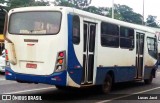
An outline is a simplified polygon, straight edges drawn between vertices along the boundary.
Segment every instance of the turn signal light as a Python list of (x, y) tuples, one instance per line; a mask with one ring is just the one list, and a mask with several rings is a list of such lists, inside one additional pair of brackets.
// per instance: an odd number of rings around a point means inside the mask
[(60, 58), (58, 61), (59, 64), (62, 64), (63, 62), (62, 58), (61, 60)]
[(5, 56), (6, 61), (10, 60), (8, 59), (8, 55)]

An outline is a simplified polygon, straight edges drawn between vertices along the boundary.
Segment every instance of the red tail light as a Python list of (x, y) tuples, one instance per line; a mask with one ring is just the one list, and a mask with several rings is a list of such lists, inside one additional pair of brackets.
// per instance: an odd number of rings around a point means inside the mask
[(9, 50), (5, 49), (5, 55), (6, 53), (5, 58), (7, 62), (9, 60), (8, 55), (8, 51)]
[(65, 62), (66, 56), (65, 58), (66, 54), (65, 53), (67, 52), (64, 51), (62, 51), (58, 53), (57, 56), (55, 70), (55, 72), (59, 72), (64, 70), (65, 68)]
[(6, 48), (5, 51), (5, 56), (6, 64), (5, 62), (6, 66), (10, 66), (8, 54), (8, 50)]
[(9, 72), (7, 71), (6, 70), (5, 75), (9, 75)]
[(64, 52), (60, 52), (59, 55), (60, 57), (64, 57)]
[(10, 72), (6, 71), (5, 74), (6, 75), (12, 75)]
[(5, 53), (8, 54), (8, 50), (6, 49), (5, 48)]

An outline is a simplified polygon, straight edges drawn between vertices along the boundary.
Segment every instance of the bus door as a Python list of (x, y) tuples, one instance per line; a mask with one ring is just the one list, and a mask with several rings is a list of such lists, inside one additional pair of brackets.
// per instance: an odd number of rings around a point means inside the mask
[(85, 22), (84, 23), (83, 28), (84, 32), (83, 37), (84, 37), (83, 40), (84, 38), (83, 51), (83, 71), (82, 80), (82, 84), (92, 84), (93, 82), (93, 73), (94, 69), (93, 71), (94, 67), (94, 58), (95, 42), (96, 29), (96, 25), (95, 23)]
[(143, 66), (144, 60), (144, 37), (145, 37), (144, 33), (141, 33), (137, 32), (136, 35), (136, 71), (137, 71), (136, 75), (136, 79), (142, 79), (144, 64)]

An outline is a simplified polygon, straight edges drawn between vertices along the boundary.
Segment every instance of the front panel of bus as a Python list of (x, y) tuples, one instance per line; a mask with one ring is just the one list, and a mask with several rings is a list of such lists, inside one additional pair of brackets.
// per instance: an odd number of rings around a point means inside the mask
[[(67, 34), (65, 34), (67, 29), (64, 24), (65, 23), (66, 23), (65, 15), (62, 15), (63, 10), (59, 9), (51, 10), (53, 9), (48, 9), (41, 7), (44, 9), (38, 8), (40, 9), (33, 9), (35, 8), (29, 10), (27, 9), (14, 9), (9, 12), (8, 27), (6, 36), (9, 41), (6, 41), (6, 46), (8, 59), (10, 62), (10, 69), (6, 67), (6, 74), (8, 79), (13, 79), (11, 75), (16, 75), (17, 80), (28, 81), (32, 81), (43, 82), (47, 80), (47, 79), (51, 79), (48, 82), (52, 79), (56, 81), (65, 76), (66, 76), (65, 68), (66, 62), (67, 39)], [(64, 85), (66, 80), (65, 79), (63, 83)], [(41, 78), (45, 76), (46, 78), (45, 78)]]

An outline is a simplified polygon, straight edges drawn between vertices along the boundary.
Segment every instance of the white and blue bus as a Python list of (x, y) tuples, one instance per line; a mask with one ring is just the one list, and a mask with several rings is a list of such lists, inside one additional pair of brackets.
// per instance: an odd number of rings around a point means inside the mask
[(103, 93), (108, 93), (111, 88), (113, 83), (125, 82), (130, 81), (140, 81), (144, 80), (145, 84), (150, 84), (152, 80), (156, 75), (158, 53), (157, 48), (157, 38), (155, 32), (145, 27), (109, 18), (91, 13), (76, 9), (67, 7), (62, 7), (46, 6), (44, 7), (32, 7), (16, 8), (9, 11), (8, 16), (5, 23), (5, 40), (6, 55), (7, 65), (5, 73), (7, 80), (12, 80), (20, 82), (29, 83), (44, 83), (54, 85), (59, 89), (67, 86), (80, 88), (81, 87), (97, 85), (101, 85)]

